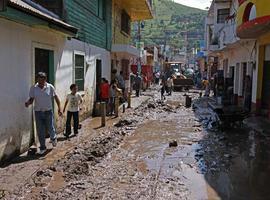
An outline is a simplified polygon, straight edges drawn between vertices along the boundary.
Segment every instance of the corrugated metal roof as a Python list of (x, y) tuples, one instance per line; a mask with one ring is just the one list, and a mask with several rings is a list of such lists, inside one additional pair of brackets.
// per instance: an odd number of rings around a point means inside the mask
[(56, 25), (61, 26), (61, 27), (66, 29), (74, 33), (77, 33), (78, 29), (71, 25), (66, 23), (61, 20), (51, 16), (50, 15), (45, 13), (40, 10), (21, 0), (9, 0), (9, 5), (11, 5), (17, 8), (18, 9), (22, 10), (42, 19), (53, 23)]

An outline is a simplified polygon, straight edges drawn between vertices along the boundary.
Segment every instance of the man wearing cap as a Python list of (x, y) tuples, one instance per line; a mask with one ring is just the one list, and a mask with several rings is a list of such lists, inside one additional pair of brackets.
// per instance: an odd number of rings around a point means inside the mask
[(40, 144), (40, 152), (39, 152), (41, 155), (46, 153), (46, 130), (48, 130), (50, 137), (51, 142), (54, 147), (55, 147), (57, 143), (57, 139), (54, 125), (53, 108), (53, 100), (54, 98), (56, 102), (58, 107), (58, 113), (60, 116), (62, 115), (60, 101), (58, 97), (55, 92), (55, 88), (51, 84), (47, 83), (47, 77), (46, 73), (40, 72), (37, 75), (37, 83), (33, 86), (31, 87), (29, 95), (29, 99), (25, 104), (26, 107), (29, 107), (34, 101), (34, 107), (36, 123), (37, 131)]

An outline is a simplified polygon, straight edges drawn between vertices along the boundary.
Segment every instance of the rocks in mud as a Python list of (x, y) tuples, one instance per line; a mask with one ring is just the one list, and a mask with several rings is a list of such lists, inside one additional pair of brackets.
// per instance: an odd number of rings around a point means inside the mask
[(50, 170), (54, 172), (58, 171), (57, 170), (55, 166), (50, 166), (49, 169)]
[(156, 103), (159, 105), (164, 106), (165, 105), (164, 101), (160, 100), (156, 100)]
[[(52, 165), (35, 175), (37, 180), (36, 183), (40, 182), (39, 186), (43, 188), (42, 193), (38, 194), (35, 199), (81, 199), (79, 194), (87, 193), (92, 190), (97, 190), (97, 188), (102, 187), (98, 180), (94, 178), (93, 179), (89, 178), (95, 174), (95, 168), (101, 168), (100, 164), (102, 164), (104, 157), (108, 156), (111, 151), (117, 148), (119, 143), (123, 140), (126, 135), (130, 134), (135, 130), (138, 123), (143, 121), (147, 118), (151, 119), (155, 118), (155, 114), (161, 113), (167, 116), (168, 112), (176, 112), (178, 108), (182, 107), (185, 109), (182, 104), (179, 103), (178, 100), (171, 103), (167, 102), (153, 100), (150, 102), (146, 103), (137, 109), (131, 114), (128, 114), (112, 127), (105, 130), (101, 130), (97, 135), (88, 139), (81, 143), (62, 158), (57, 161)], [(117, 175), (127, 174), (128, 179), (117, 179), (118, 176), (111, 177), (123, 184), (127, 183), (129, 184), (136, 179), (140, 182), (145, 177), (138, 171), (134, 171), (132, 166), (125, 170), (121, 168), (117, 164), (114, 170)], [(62, 172), (65, 183), (63, 187), (58, 191), (51, 192), (46, 189), (52, 177), (46, 176), (47, 172), (54, 174), (54, 172)], [(100, 198), (105, 197), (101, 194), (108, 189), (104, 188), (99, 191), (94, 193), (88, 198), (91, 199)], [(171, 147), (178, 147), (178, 141), (171, 141), (169, 145)], [(149, 177), (150, 182), (156, 183), (156, 175), (154, 174), (152, 179)], [(141, 191), (146, 187), (141, 184), (137, 184)], [(130, 199), (138, 199), (135, 193)], [(25, 188), (29, 191), (34, 187), (30, 186)], [(103, 168), (107, 168), (111, 165), (106, 164)], [(149, 195), (146, 190), (145, 196)], [(145, 185), (150, 184), (147, 181)], [(121, 162), (121, 160), (117, 160), (117, 162)], [(99, 172), (103, 173), (102, 169)], [(112, 161), (108, 159), (110, 163)], [(90, 179), (93, 182), (89, 182)]]
[[(46, 167), (38, 171), (33, 177), (33, 185), (29, 185), (29, 188), (33, 187), (37, 187), (46, 188), (50, 182), (53, 177), (52, 174), (55, 172), (61, 172), (64, 174), (63, 177), (66, 185), (63, 189), (59, 191), (51, 192), (46, 189), (42, 190), (42, 193), (37, 195), (36, 199), (43, 198), (42, 196), (46, 196), (46, 199), (65, 199), (65, 197), (71, 199), (75, 198), (76, 192), (80, 191), (85, 190), (90, 187), (89, 183), (85, 184), (85, 178), (89, 176), (92, 167), (98, 163), (110, 152), (117, 147), (126, 135), (126, 132), (127, 131), (115, 128), (109, 130), (105, 130), (92, 140), (83, 142), (71, 151), (65, 155), (65, 157), (61, 159), (56, 161), (53, 165)], [(134, 120), (123, 120), (118, 124), (130, 124), (134, 122)]]
[(114, 125), (114, 126), (119, 128), (120, 127), (129, 126), (136, 122), (135, 120), (131, 120), (123, 119), (121, 120)]
[(153, 100), (148, 102), (142, 109), (144, 109), (144, 111), (142, 110), (139, 111), (146, 112), (146, 113), (149, 112), (154, 111), (156, 113), (168, 112), (171, 113), (176, 113), (177, 111), (178, 110), (183, 108), (183, 104), (178, 101), (173, 101), (167, 100), (169, 101), (164, 101), (159, 99), (155, 99)]
[(170, 149), (172, 147), (177, 147), (178, 145), (178, 143), (175, 139), (173, 142), (172, 140), (169, 144)]
[(42, 176), (47, 177), (52, 177), (52, 171), (48, 169), (49, 170), (41, 170), (37, 171), (36, 176), (38, 177)]
[(3, 190), (0, 190), (0, 199), (4, 198), (6, 196), (7, 192)]
[(104, 152), (98, 151), (94, 150), (96, 151), (92, 151), (91, 154), (95, 157), (103, 157), (104, 156)]
[(175, 110), (171, 105), (167, 104), (163, 107), (163, 109), (164, 111), (169, 112), (175, 112)]
[(157, 106), (153, 103), (150, 103), (146, 106), (149, 108), (155, 109), (156, 107)]
[(179, 108), (183, 107), (183, 105), (184, 104), (180, 103), (176, 106), (176, 109), (181, 109)]

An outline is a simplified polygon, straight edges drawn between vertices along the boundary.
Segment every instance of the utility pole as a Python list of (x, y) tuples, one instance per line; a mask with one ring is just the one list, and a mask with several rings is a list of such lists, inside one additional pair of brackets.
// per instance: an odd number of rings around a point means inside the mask
[(141, 21), (138, 21), (138, 47), (140, 51), (139, 61), (137, 67), (138, 65), (138, 74), (141, 75), (141, 66), (142, 68), (141, 55), (142, 50), (141, 47)]

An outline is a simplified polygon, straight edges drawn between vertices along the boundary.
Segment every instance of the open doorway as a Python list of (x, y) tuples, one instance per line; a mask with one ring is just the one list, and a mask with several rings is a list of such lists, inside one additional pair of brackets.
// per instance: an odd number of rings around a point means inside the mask
[(262, 96), (262, 109), (267, 110), (270, 108), (270, 61), (264, 61), (263, 79)]
[(264, 55), (263, 72), (263, 77), (262, 90), (262, 94), (261, 109), (267, 113), (269, 112), (270, 106), (270, 45), (268, 45), (264, 47), (265, 49)]
[[(35, 48), (34, 51), (34, 66), (35, 75), (39, 72), (44, 72), (47, 74), (48, 80), (49, 83), (54, 84), (54, 52), (51, 50), (43, 49), (39, 48)], [(35, 77), (35, 82), (37, 82), (36, 78)]]
[(96, 101), (100, 101), (100, 86), (102, 79), (102, 60), (97, 59), (96, 62)]
[(245, 91), (245, 90), (247, 82), (246, 80), (247, 76), (247, 63), (245, 62), (243, 63), (242, 64), (243, 69), (242, 74), (242, 78), (243, 76), (242, 83), (242, 94), (244, 97)]
[[(54, 85), (55, 76), (54, 73), (54, 51), (46, 49), (40, 48), (34, 48), (34, 70), (35, 82), (36, 84), (37, 80), (36, 74), (39, 72), (45, 72), (47, 75), (47, 82)], [(33, 125), (34, 129), (33, 129), (35, 132), (35, 116), (33, 113)], [(35, 142), (35, 137), (32, 137), (31, 145), (32, 143), (33, 145), (36, 141)], [(46, 132), (46, 136), (48, 139), (49, 135), (47, 129)], [(37, 135), (34, 133), (33, 131), (33, 135)]]

